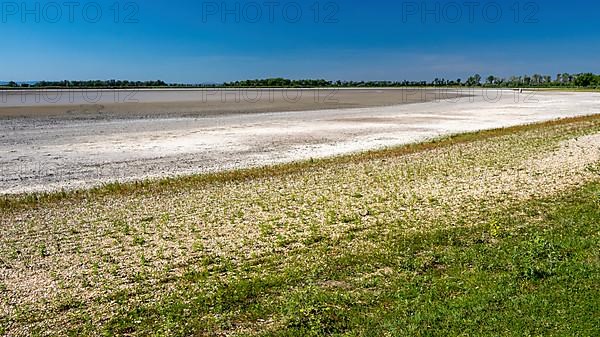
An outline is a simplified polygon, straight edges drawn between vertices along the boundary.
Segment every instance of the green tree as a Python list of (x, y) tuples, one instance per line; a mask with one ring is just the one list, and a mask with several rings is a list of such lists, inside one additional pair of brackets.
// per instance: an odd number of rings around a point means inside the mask
[(581, 74), (576, 77), (574, 81), (574, 84), (579, 87), (588, 87), (592, 85), (593, 84), (595, 84), (596, 78), (592, 73), (584, 73), (586, 74)]

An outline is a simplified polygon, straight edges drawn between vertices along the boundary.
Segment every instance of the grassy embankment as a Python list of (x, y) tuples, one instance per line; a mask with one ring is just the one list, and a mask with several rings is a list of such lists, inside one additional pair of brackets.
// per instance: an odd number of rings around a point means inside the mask
[(333, 159), (226, 173), (127, 185), (115, 184), (85, 192), (5, 198), (0, 206), (2, 233), (0, 241), (0, 333), (19, 334), (245, 335), (303, 336), (332, 334), (363, 335), (596, 335), (600, 324), (600, 135), (600, 117), (590, 117), (455, 136), (427, 143)]

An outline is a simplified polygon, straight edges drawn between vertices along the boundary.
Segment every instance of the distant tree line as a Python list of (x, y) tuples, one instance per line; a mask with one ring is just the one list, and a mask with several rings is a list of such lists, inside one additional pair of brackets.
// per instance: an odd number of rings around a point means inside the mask
[(548, 75), (541, 75), (539, 74), (519, 76), (512, 76), (508, 78), (502, 78), (491, 75), (484, 80), (481, 75), (477, 74), (469, 77), (465, 80), (459, 79), (453, 80), (449, 80), (442, 78), (435, 78), (432, 82), (424, 81), (330, 81), (322, 79), (293, 80), (281, 78), (260, 79), (239, 81), (224, 83), (223, 87), (431, 87), (455, 87), (459, 86), (474, 87), (480, 86), (485, 87), (499, 87), (506, 88), (529, 87), (588, 87), (600, 88), (600, 75), (596, 75), (591, 73), (573, 74), (564, 73), (562, 74), (557, 74), (555, 79)]
[(160, 80), (152, 81), (139, 81), (117, 80), (100, 80), (78, 81), (71, 81), (66, 80), (62, 81), (41, 81), (33, 83), (17, 83), (12, 81), (7, 84), (8, 87), (19, 88), (17, 87), (26, 88), (129, 88), (152, 87), (163, 87), (168, 86), (166, 82)]
[(450, 80), (442, 78), (436, 78), (432, 81), (331, 81), (323, 79), (310, 79), (294, 80), (282, 78), (274, 78), (247, 80), (214, 84), (191, 84), (167, 83), (161, 80), (149, 81), (105, 80), (79, 81), (40, 81), (33, 84), (10, 82), (3, 87), (18, 88), (146, 88), (169, 87), (211, 88), (220, 87), (244, 87), (248, 88), (261, 87), (277, 87), (298, 88), (321, 87), (438, 87), (490, 87), (507, 88), (530, 87), (552, 88), (557, 87), (573, 88), (577, 87), (584, 88), (600, 88), (600, 75), (589, 73), (571, 74), (563, 73), (554, 76), (536, 74), (520, 76), (512, 76), (508, 78), (503, 78), (490, 75), (484, 79), (481, 75), (476, 74), (465, 79)]
[(491, 75), (487, 77), (484, 83), (481, 83), (481, 78), (470, 77), (469, 80), (471, 85), (478, 85), (500, 87), (519, 87), (523, 86), (528, 87), (567, 87), (600, 88), (600, 75), (596, 75), (591, 73), (583, 73), (577, 74), (561, 73), (563, 74), (558, 74), (554, 77), (547, 75), (534, 74), (530, 76), (529, 75), (519, 76), (512, 76), (508, 78), (501, 78)]

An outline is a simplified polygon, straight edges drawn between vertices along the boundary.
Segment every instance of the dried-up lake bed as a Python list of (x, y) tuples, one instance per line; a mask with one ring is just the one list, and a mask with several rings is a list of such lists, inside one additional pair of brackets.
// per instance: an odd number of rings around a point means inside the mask
[(111, 181), (127, 181), (234, 169), (323, 157), (404, 144), (442, 135), (522, 124), (567, 117), (600, 113), (600, 93), (529, 92), (519, 93), (511, 90), (389, 89), (266, 89), (192, 90), (179, 89), (175, 90), (17, 91), (0, 93), (0, 194), (8, 194), (90, 187)]

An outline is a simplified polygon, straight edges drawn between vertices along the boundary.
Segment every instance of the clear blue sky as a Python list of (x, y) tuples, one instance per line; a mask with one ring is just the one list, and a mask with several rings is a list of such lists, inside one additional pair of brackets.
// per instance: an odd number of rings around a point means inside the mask
[[(248, 1), (155, 0), (149, 1), (82, 1), (70, 8), (61, 1), (27, 1), (4, 2), (0, 11), (1, 51), (0, 80), (124, 79), (141, 80), (160, 79), (172, 82), (202, 83), (266, 77), (315, 78), (350, 80), (430, 80), (436, 77), (454, 79), (477, 73), (504, 76), (537, 72), (554, 76), (558, 72), (600, 72), (600, 4), (596, 1), (573, 0), (501, 1), (357, 1), (288, 1), (284, 0)], [(297, 17), (298, 7), (303, 14)], [(96, 16), (99, 8), (103, 15)]]

